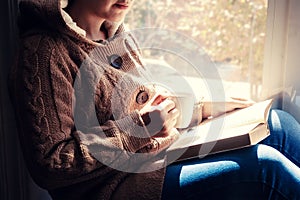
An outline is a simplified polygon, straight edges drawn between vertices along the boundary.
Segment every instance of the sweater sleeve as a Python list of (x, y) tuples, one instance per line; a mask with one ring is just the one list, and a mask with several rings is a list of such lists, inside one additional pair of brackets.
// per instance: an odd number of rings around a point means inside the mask
[[(133, 130), (132, 122), (142, 130), (145, 127), (138, 111), (134, 111), (127, 116), (116, 121), (110, 120), (101, 125), (88, 129), (91, 132), (83, 132), (77, 129), (75, 125), (73, 113), (74, 90), (72, 81), (74, 74), (66, 67), (68, 63), (62, 63), (62, 59), (58, 57), (56, 61), (50, 60), (49, 57), (53, 51), (53, 47), (47, 42), (35, 38), (30, 44), (30, 49), (25, 46), (20, 58), (19, 63), (12, 77), (12, 95), (19, 126), (21, 144), (34, 179), (43, 187), (51, 189), (80, 182), (105, 173), (105, 177), (110, 173), (114, 173), (112, 168), (102, 167), (108, 164), (99, 162), (103, 157), (111, 163), (116, 162), (121, 165), (139, 150), (149, 147), (151, 148), (156, 141), (150, 137), (136, 137), (129, 132)], [(124, 159), (117, 159), (121, 153)], [(44, 45), (43, 48), (36, 48), (40, 45)], [(120, 130), (120, 126), (125, 127)], [(50, 69), (57, 69), (54, 71)]]

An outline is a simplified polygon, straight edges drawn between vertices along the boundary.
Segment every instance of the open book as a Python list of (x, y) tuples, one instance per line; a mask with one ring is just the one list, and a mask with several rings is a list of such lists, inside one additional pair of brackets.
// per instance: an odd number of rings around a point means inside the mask
[(168, 162), (177, 161), (198, 157), (203, 157), (209, 154), (212, 154), (240, 148), (256, 144), (267, 137), (270, 133), (269, 132), (267, 121), (272, 102), (272, 100), (267, 100), (255, 104), (249, 107), (243, 109), (239, 109), (222, 115), (221, 116), (203, 121), (200, 125), (187, 130), (167, 149)]

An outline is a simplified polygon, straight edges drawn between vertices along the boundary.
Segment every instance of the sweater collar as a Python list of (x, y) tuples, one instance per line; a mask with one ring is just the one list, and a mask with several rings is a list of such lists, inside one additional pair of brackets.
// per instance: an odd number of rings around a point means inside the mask
[[(81, 28), (78, 26), (77, 26), (76, 22), (74, 22), (70, 15), (63, 9), (66, 8), (68, 4), (68, 0), (60, 0), (60, 8), (61, 14), (67, 26), (80, 35), (84, 37), (86, 37), (86, 31)], [(110, 38), (114, 36), (118, 31), (122, 22), (118, 23), (107, 21), (105, 21), (104, 24), (105, 29), (106, 29), (108, 34), (108, 38)]]

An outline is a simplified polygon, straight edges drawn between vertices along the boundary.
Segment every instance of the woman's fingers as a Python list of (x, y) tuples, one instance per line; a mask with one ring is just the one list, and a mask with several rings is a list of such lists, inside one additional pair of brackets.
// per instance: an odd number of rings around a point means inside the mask
[(159, 95), (155, 97), (151, 104), (153, 106), (159, 105), (160, 103), (164, 101), (167, 97), (166, 97), (162, 95)]
[(176, 104), (175, 106), (175, 102), (169, 99), (166, 99), (163, 101), (158, 105), (161, 109), (163, 112), (163, 110), (168, 113), (175, 108)]
[(249, 105), (250, 104), (251, 105), (255, 103), (256, 102), (251, 99), (240, 98), (234, 97), (230, 97), (230, 98), (233, 102), (242, 103), (240, 104), (245, 104)]
[(165, 122), (165, 127), (171, 128), (175, 128), (174, 127), (177, 122), (177, 120), (180, 114), (179, 110), (176, 108), (172, 109), (170, 112), (169, 110), (168, 116)]
[(251, 100), (247, 99), (232, 97), (223, 102), (204, 102), (203, 113), (203, 118), (206, 118), (211, 116), (215, 117), (225, 113), (228, 112), (241, 108), (245, 108), (254, 104), (255, 102)]
[(161, 118), (163, 122), (163, 126), (167, 126), (175, 120), (175, 124), (176, 122), (176, 120), (179, 114), (179, 112), (175, 105), (174, 101), (167, 99), (164, 100), (164, 101), (159, 104), (156, 108), (159, 112), (160, 113), (159, 117)]
[(175, 118), (177, 118), (178, 117), (180, 113), (178, 109), (175, 107), (175, 108), (169, 111), (169, 115), (170, 114)]
[(239, 108), (243, 108), (253, 105), (255, 102), (252, 100), (239, 98), (231, 97), (232, 100), (228, 102), (226, 102), (227, 107), (229, 107), (233, 109)]
[(252, 101), (252, 100), (244, 98), (236, 97), (230, 97), (231, 99), (239, 101)]
[(157, 97), (155, 100), (156, 102), (161, 101), (158, 105), (152, 106), (151, 107), (149, 111), (143, 116), (142, 117), (149, 131), (153, 134), (155, 134), (159, 132), (166, 132), (166, 133), (174, 127), (177, 121), (177, 119), (179, 115), (179, 111), (176, 107), (175, 103), (171, 100), (166, 98), (164, 99), (158, 99), (161, 97)]

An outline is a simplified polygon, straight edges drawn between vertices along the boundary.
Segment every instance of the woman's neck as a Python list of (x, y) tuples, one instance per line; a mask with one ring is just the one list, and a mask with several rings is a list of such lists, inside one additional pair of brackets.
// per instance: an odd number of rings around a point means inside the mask
[(66, 11), (72, 18), (75, 23), (81, 28), (86, 31), (86, 37), (92, 40), (102, 40), (107, 38), (107, 32), (102, 28), (101, 28), (105, 20), (105, 19), (100, 18), (85, 10), (84, 8), (85, 7), (75, 3), (70, 7), (67, 7)]

